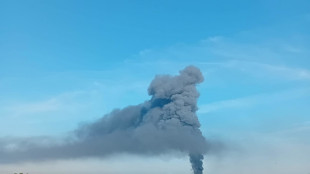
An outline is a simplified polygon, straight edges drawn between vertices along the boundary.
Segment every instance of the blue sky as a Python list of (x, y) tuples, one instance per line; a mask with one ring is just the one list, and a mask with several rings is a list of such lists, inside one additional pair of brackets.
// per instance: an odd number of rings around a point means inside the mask
[[(149, 99), (147, 92), (148, 85), (156, 74), (177, 74), (179, 70), (188, 65), (194, 65), (200, 68), (205, 77), (205, 82), (198, 87), (200, 93), (198, 117), (202, 125), (201, 129), (206, 137), (217, 139), (232, 144), (231, 149), (240, 149), (231, 152), (223, 158), (211, 157), (206, 166), (210, 173), (249, 172), (251, 168), (264, 173), (305, 173), (310, 171), (306, 164), (307, 158), (310, 154), (310, 144), (308, 136), (310, 132), (310, 62), (309, 58), (310, 32), (310, 2), (305, 0), (218, 1), (89, 1), (0, 1), (0, 137), (61, 136), (72, 130), (82, 123), (92, 121), (116, 108), (137, 104)], [(33, 173), (43, 171), (28, 164), (23, 167)], [(275, 155), (269, 160), (259, 154), (269, 154), (271, 150)], [(110, 173), (124, 173), (116, 168), (111, 167)], [(186, 173), (186, 172), (169, 167), (170, 172)], [(92, 161), (88, 163), (102, 171), (96, 162)], [(276, 161), (281, 167), (276, 167), (267, 160)], [(159, 166), (166, 166), (160, 159), (156, 159)], [(70, 170), (59, 166), (59, 173)], [(11, 171), (12, 166), (4, 166), (4, 171)], [(250, 168), (237, 167), (244, 163)], [(127, 173), (139, 173), (144, 171), (136, 170)], [(170, 160), (173, 164), (183, 162)], [(136, 164), (146, 165), (137, 160)], [(116, 165), (112, 159), (111, 166)], [(221, 166), (226, 166), (226, 171)]]

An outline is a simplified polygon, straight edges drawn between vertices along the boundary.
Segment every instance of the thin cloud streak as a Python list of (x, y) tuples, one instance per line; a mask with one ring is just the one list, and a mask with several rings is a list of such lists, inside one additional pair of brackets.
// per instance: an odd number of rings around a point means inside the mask
[(220, 101), (207, 104), (201, 104), (199, 107), (198, 114), (204, 114), (212, 112), (222, 111), (232, 109), (245, 109), (251, 107), (263, 105), (270, 104), (277, 102), (286, 101), (293, 99), (297, 99), (303, 97), (310, 96), (310, 88), (298, 88), (298, 89), (279, 91), (281, 92), (270, 93), (266, 93), (245, 97), (239, 98)]

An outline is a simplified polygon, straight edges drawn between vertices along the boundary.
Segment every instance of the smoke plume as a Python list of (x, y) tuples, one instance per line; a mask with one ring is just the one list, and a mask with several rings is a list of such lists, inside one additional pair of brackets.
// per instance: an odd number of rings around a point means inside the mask
[(197, 99), (200, 96), (195, 86), (203, 81), (203, 77), (199, 69), (193, 66), (188, 66), (176, 76), (164, 75), (157, 75), (148, 88), (148, 93), (152, 98), (139, 105), (129, 106), (123, 109), (117, 109), (99, 119), (95, 122), (83, 125), (74, 131), (74, 136), (61, 143), (49, 143), (41, 144), (31, 140), (26, 139), (14, 144), (13, 148), (7, 148), (8, 141), (4, 142), (0, 140), (0, 162), (4, 163), (29, 161), (46, 160), (91, 157), (102, 157), (115, 154), (124, 153), (138, 154), (155, 155), (171, 152), (181, 152), (189, 155), (194, 174), (202, 174), (203, 168), (203, 154), (205, 154), (207, 149), (207, 143), (200, 130), (199, 131), (200, 124), (196, 115), (197, 107)]

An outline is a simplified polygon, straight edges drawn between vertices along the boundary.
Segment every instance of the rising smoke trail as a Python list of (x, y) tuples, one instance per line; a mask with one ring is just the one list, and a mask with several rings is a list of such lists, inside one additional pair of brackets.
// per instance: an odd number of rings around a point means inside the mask
[(190, 160), (194, 174), (202, 174), (203, 168), (203, 155), (207, 150), (207, 144), (199, 128), (200, 124), (196, 115), (197, 107), (197, 99), (200, 96), (195, 86), (203, 81), (203, 77), (199, 69), (193, 66), (189, 66), (182, 70), (178, 76), (162, 75), (156, 76), (148, 88), (148, 94), (152, 96), (150, 100), (138, 105), (115, 110), (96, 121), (97, 122), (87, 124), (75, 130), (75, 135), (68, 140), (59, 144), (41, 145), (35, 143), (30, 139), (26, 139), (17, 144), (15, 140), (15, 149), (8, 149), (6, 145), (8, 142), (4, 142), (0, 140), (0, 163), (61, 159), (89, 157), (103, 157), (109, 155), (120, 153), (126, 153), (156, 155), (171, 152), (181, 152), (189, 154)]
[(202, 154), (189, 154), (190, 160), (194, 174), (202, 174), (203, 172), (203, 158), (204, 158)]

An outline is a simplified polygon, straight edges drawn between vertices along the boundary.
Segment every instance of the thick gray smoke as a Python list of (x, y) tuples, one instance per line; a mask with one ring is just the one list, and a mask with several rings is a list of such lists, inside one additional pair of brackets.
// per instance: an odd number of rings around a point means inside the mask
[(202, 154), (197, 153), (195, 154), (189, 154), (190, 160), (194, 174), (202, 174), (203, 172), (203, 158), (204, 158)]
[(203, 77), (199, 69), (193, 66), (189, 66), (182, 70), (179, 75), (175, 76), (165, 75), (156, 76), (148, 88), (148, 93), (152, 96), (150, 100), (135, 106), (129, 106), (123, 109), (118, 109), (106, 115), (97, 121), (83, 126), (74, 131), (75, 136), (69, 140), (58, 144), (48, 145), (39, 145), (30, 140), (23, 140), (22, 148), (8, 149), (0, 142), (0, 162), (10, 162), (61, 159), (89, 157), (102, 157), (118, 153), (126, 153), (156, 155), (171, 152), (182, 152), (189, 155), (194, 174), (202, 174), (203, 169), (202, 165), (203, 157), (207, 149), (207, 144), (199, 129), (200, 124), (196, 115), (197, 105), (197, 101), (199, 94), (195, 86), (203, 81)]

